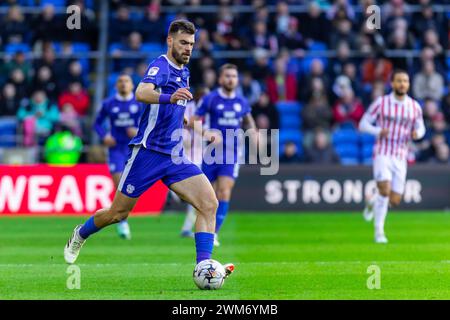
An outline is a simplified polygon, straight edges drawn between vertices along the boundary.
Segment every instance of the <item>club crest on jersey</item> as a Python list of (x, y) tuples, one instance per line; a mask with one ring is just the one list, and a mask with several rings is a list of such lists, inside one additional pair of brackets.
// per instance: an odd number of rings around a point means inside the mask
[(121, 109), (117, 106), (116, 106), (112, 108), (112, 112), (114, 113), (118, 113), (120, 110)]
[(139, 109), (139, 108), (136, 104), (132, 104), (130, 107), (130, 112), (133, 113), (137, 113)]
[(217, 104), (217, 109), (220, 110), (224, 109), (224, 105), (223, 104), (219, 104), (218, 106)]
[(148, 74), (149, 76), (153, 76), (157, 74), (159, 70), (159, 67), (153, 67), (149, 69)]
[(128, 194), (130, 194), (134, 192), (135, 188), (133, 185), (129, 184), (128, 183), (126, 190)]
[(241, 104), (237, 103), (236, 102), (233, 106), (233, 107), (236, 112), (240, 112), (242, 109), (242, 108)]

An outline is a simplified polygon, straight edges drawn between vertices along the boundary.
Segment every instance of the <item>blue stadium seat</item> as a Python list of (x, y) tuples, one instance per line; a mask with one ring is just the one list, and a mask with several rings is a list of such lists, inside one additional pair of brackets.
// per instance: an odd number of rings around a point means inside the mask
[(335, 150), (338, 154), (342, 160), (343, 157), (344, 158), (354, 158), (359, 159), (359, 149), (357, 145), (349, 144), (343, 144), (335, 146)]
[(371, 158), (373, 153), (373, 145), (366, 145), (361, 148), (361, 160), (364, 161), (364, 159), (369, 158)]
[(374, 136), (370, 134), (364, 133), (360, 133), (359, 136), (360, 142), (362, 146), (369, 146), (367, 145), (373, 146), (373, 145), (375, 142), (375, 136)]
[(159, 55), (163, 50), (164, 52), (164, 46), (159, 43), (147, 42), (148, 43), (143, 43), (141, 49), (142, 52), (150, 53), (155, 52)]
[(22, 6), (36, 6), (36, 2), (38, 1), (32, 0), (19, 0), (19, 4)]
[(89, 44), (81, 42), (73, 42), (72, 44), (72, 48), (74, 52), (79, 53), (85, 53), (90, 51), (91, 49)]
[(66, 5), (66, 0), (41, 0), (40, 3), (41, 7), (42, 7), (48, 4), (52, 4), (56, 7), (65, 7)]
[(353, 144), (341, 144), (334, 147), (336, 152), (339, 156), (341, 164), (346, 165), (354, 165), (359, 164), (359, 149), (357, 145)]
[(301, 118), (298, 114), (297, 116), (281, 116), (280, 119), (280, 129), (292, 129), (296, 130), (300, 129), (302, 124)]
[(278, 101), (275, 106), (280, 114), (280, 116), (287, 115), (294, 115), (292, 114), (300, 115), (300, 112), (303, 106), (302, 104), (298, 102), (284, 101)]
[(109, 50), (108, 48), (109, 53), (113, 53), (112, 52), (117, 50), (121, 50), (123, 49), (123, 45), (122, 44), (117, 42), (118, 43), (111, 43), (109, 46)]
[(15, 117), (1, 117), (0, 120), (0, 147), (15, 147), (16, 145), (16, 139), (17, 125), (18, 125), (17, 121)]
[(345, 157), (340, 159), (340, 163), (343, 165), (349, 166), (350, 165), (358, 165), (359, 163), (359, 162), (358, 158), (349, 157)]
[(326, 43), (317, 41), (313, 42), (312, 42), (309, 47), (309, 50), (322, 51), (327, 50), (327, 46)]
[(342, 130), (337, 130), (333, 133), (332, 138), (333, 144), (335, 147), (343, 145), (351, 145), (357, 147), (358, 141), (359, 135), (358, 137), (358, 132), (354, 130), (344, 129), (340, 129)]
[(119, 73), (112, 73), (108, 76), (107, 81), (107, 90), (108, 90), (107, 94), (110, 95), (114, 93), (115, 91), (115, 87), (117, 79), (117, 78), (119, 75)]
[(22, 52), (27, 53), (31, 51), (31, 49), (29, 45), (25, 43), (10, 43), (5, 46), (5, 52), (10, 54), (14, 54), (18, 52)]

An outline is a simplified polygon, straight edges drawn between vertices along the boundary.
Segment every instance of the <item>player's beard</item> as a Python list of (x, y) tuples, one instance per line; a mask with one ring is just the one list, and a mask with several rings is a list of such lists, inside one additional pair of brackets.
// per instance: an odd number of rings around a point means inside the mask
[(399, 97), (402, 97), (406, 95), (406, 91), (394, 90), (395, 95)]
[(234, 91), (235, 90), (235, 86), (234, 88), (233, 84), (225, 84), (224, 83), (223, 88), (227, 93), (230, 93)]
[(183, 65), (187, 64), (189, 62), (189, 58), (187, 55), (186, 58), (182, 58), (184, 57), (182, 54), (178, 52), (172, 47), (172, 54), (173, 58), (177, 61), (178, 64)]

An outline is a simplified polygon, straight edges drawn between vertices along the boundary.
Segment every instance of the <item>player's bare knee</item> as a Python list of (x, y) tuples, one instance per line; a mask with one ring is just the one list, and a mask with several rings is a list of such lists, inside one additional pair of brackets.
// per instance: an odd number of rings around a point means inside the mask
[(218, 207), (218, 201), (216, 197), (214, 196), (210, 197), (207, 197), (201, 200), (198, 205), (198, 209), (199, 213), (208, 215), (211, 214), (215, 214), (216, 211)]
[(395, 207), (399, 206), (401, 202), (401, 198), (397, 197), (391, 197), (390, 199), (390, 203), (391, 207)]
[(385, 188), (379, 188), (379, 194), (384, 197), (389, 197), (390, 195), (390, 191), (388, 187), (383, 187)]

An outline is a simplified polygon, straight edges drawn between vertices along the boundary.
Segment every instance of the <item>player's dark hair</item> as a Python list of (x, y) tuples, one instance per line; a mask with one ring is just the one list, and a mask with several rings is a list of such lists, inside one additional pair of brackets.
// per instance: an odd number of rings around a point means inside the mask
[(402, 69), (395, 69), (391, 74), (390, 80), (393, 81), (396, 75), (399, 74), (405, 74), (409, 76), (408, 72), (406, 70)]
[(176, 20), (170, 23), (168, 34), (175, 34), (179, 32), (181, 33), (194, 34), (195, 34), (196, 30), (194, 24), (189, 21), (185, 20)]
[(223, 65), (222, 65), (219, 70), (219, 75), (220, 77), (225, 70), (233, 69), (237, 71), (238, 71), (238, 67), (235, 64), (227, 63)]

